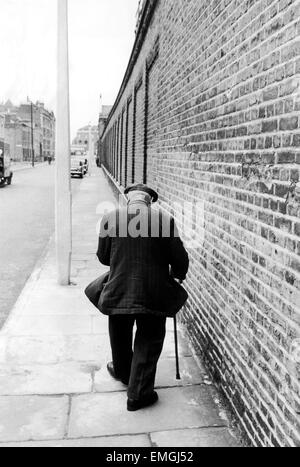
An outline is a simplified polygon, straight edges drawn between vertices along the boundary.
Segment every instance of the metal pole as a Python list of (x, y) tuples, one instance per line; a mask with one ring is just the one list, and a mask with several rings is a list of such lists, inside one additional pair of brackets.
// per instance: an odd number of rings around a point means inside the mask
[(57, 53), (57, 111), (56, 134), (56, 181), (55, 185), (56, 197), (56, 243), (58, 275), (58, 281), (60, 285), (70, 285), (72, 241), (72, 222), (71, 205), (72, 201), (71, 192), (70, 161), (70, 114), (69, 91), (69, 65), (68, 42), (68, 0), (58, 0), (58, 30)]
[(179, 380), (181, 379), (179, 365), (179, 359), (178, 342), (177, 323), (177, 319), (175, 315), (173, 320), (174, 322), (174, 331), (175, 349), (176, 367), (176, 379)]
[(30, 105), (31, 103), (31, 149), (32, 167), (36, 166), (35, 165), (35, 161), (34, 144), (34, 139), (33, 118), (33, 104), (31, 101)]
[[(176, 379), (179, 380), (181, 379), (179, 363), (179, 359), (178, 340), (177, 323), (177, 319), (176, 314), (173, 319), (174, 325), (174, 331), (175, 349), (176, 367)], [(181, 280), (178, 282), (181, 284), (184, 282)]]
[(91, 174), (91, 166), (93, 158), (94, 152), (94, 143), (92, 133), (92, 126), (90, 122), (89, 125), (89, 145), (88, 158), (89, 170), (89, 174)]

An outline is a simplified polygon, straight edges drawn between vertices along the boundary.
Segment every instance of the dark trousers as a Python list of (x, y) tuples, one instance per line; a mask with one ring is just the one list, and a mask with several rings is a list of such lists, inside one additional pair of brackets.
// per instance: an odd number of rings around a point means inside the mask
[[(128, 398), (135, 400), (139, 400), (148, 396), (153, 392), (158, 361), (162, 351), (166, 332), (166, 318), (157, 317), (153, 315), (114, 315), (109, 317), (109, 330), (113, 361), (115, 372), (118, 377), (124, 382), (129, 382), (128, 389)], [(135, 322), (137, 327), (133, 349), (133, 330)]]

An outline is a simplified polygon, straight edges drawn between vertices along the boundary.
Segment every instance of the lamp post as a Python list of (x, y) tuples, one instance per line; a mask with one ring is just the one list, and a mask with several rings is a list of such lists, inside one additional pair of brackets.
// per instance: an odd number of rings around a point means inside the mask
[(34, 129), (33, 124), (34, 126), (33, 111), (33, 105), (32, 101), (30, 101), (31, 117), (31, 157), (32, 167), (36, 166), (35, 165), (35, 159), (34, 142)]
[(92, 132), (92, 126), (90, 121), (89, 126), (89, 149), (88, 154), (89, 170), (89, 174), (91, 174), (90, 169), (91, 171), (91, 165), (93, 160), (94, 152), (94, 144)]
[(56, 161), (55, 190), (56, 194), (55, 198), (56, 208), (56, 241), (58, 280), (60, 285), (70, 285), (72, 241), (72, 222), (71, 205), (72, 201), (71, 190), (70, 163), (70, 114), (69, 91), (69, 65), (68, 42), (68, 0), (57, 0), (58, 12), (58, 27), (57, 50), (57, 111), (56, 134)]

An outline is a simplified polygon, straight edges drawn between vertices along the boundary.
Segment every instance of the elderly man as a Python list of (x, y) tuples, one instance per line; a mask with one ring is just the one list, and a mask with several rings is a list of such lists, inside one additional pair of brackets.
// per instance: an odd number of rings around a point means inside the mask
[[(175, 293), (172, 288), (170, 277), (184, 280), (188, 271), (189, 262), (188, 255), (179, 236), (173, 218), (152, 206), (158, 199), (158, 194), (146, 185), (139, 184), (128, 187), (125, 191), (128, 199), (128, 206), (117, 210), (107, 215), (102, 219), (97, 256), (102, 264), (110, 266), (110, 272), (108, 280), (101, 295), (100, 308), (103, 313), (109, 316), (109, 330), (113, 361), (106, 366), (112, 377), (128, 385), (128, 394), (127, 409), (132, 412), (151, 405), (158, 401), (158, 396), (154, 389), (157, 364), (162, 351), (166, 330), (166, 317), (176, 313), (169, 308)], [(137, 327), (133, 349), (132, 347), (134, 323)]]

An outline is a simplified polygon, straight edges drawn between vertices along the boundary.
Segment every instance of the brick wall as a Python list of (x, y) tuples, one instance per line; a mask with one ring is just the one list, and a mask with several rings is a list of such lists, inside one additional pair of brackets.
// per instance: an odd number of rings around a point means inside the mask
[(128, 119), (127, 136), (127, 172), (126, 185), (132, 182), (133, 180), (132, 174), (133, 160), (133, 140), (132, 136), (133, 122), (133, 106), (132, 97), (131, 99), (127, 105), (127, 115)]
[(174, 202), (202, 202), (204, 217), (190, 252), (191, 266), (187, 282), (190, 298), (182, 317), (196, 350), (202, 352), (216, 381), (222, 389), (253, 446), (299, 446), (300, 379), (299, 314), (300, 266), (300, 194), (299, 175), (300, 153), (300, 0), (150, 0), (146, 3), (136, 42), (125, 77), (103, 138), (104, 148), (103, 163), (114, 176), (114, 138), (118, 138), (116, 122), (123, 116), (127, 121), (123, 159), (127, 156), (127, 181), (148, 181), (159, 191), (162, 206), (171, 212)]

